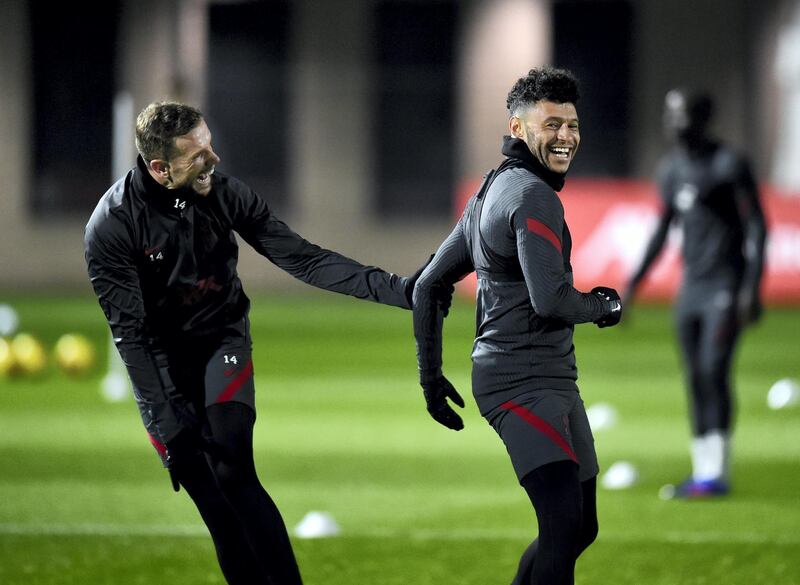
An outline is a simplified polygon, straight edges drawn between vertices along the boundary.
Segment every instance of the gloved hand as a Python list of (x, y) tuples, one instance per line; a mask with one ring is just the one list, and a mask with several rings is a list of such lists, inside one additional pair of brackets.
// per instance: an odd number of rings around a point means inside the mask
[(592, 289), (591, 293), (610, 303), (610, 312), (593, 322), (600, 328), (610, 327), (619, 324), (622, 314), (622, 304), (619, 295), (615, 289), (607, 287), (599, 286)]
[(217, 444), (213, 439), (202, 434), (199, 427), (190, 427), (180, 431), (177, 436), (166, 444), (167, 458), (167, 466), (174, 491), (178, 492), (180, 488), (179, 479), (184, 469), (195, 464), (206, 465), (205, 456), (208, 456), (217, 461), (231, 459), (221, 445)]
[(464, 428), (464, 424), (461, 418), (452, 408), (448, 402), (447, 397), (462, 409), (465, 405), (463, 399), (448, 380), (442, 374), (431, 376), (423, 376), (421, 383), (428, 411), (432, 418), (444, 426), (457, 431)]
[(763, 313), (763, 306), (757, 296), (747, 292), (741, 292), (737, 300), (737, 318), (739, 326), (742, 327), (755, 323), (760, 319)]
[[(444, 316), (448, 315), (451, 304), (454, 291), (454, 287), (452, 284), (438, 283), (433, 287), (433, 290), (438, 307), (443, 312)], [(406, 279), (405, 287), (404, 291), (410, 307), (413, 307), (413, 293), (416, 282), (427, 267), (431, 262), (435, 255), (431, 255), (428, 259), (416, 272)]]

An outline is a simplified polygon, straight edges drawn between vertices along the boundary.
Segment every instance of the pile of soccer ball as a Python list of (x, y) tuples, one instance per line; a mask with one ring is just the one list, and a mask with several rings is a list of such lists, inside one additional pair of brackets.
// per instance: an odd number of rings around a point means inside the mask
[(9, 378), (43, 376), (48, 370), (48, 358), (52, 357), (52, 361), (60, 371), (72, 376), (80, 376), (91, 372), (95, 362), (94, 348), (85, 336), (77, 333), (69, 333), (61, 336), (54, 345), (49, 356), (44, 344), (34, 335), (26, 332), (17, 332), (19, 320), (13, 308), (8, 305), (0, 305), (0, 378)]

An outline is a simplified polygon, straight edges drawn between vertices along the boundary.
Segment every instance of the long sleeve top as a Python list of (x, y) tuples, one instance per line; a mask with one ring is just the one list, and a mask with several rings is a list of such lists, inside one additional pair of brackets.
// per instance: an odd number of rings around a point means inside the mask
[[(238, 246), (234, 232), (275, 265), (304, 282), (323, 289), (404, 308), (411, 308), (406, 293), (407, 279), (358, 262), (306, 241), (275, 216), (264, 199), (242, 182), (219, 171), (212, 176), (213, 186), (208, 196), (201, 196), (188, 189), (169, 190), (157, 183), (148, 173), (143, 159), (101, 197), (85, 229), (85, 256), (89, 278), (111, 329), (115, 343), (127, 367), (140, 408), (148, 409), (156, 424), (176, 416), (169, 403), (173, 385), (168, 373), (166, 348), (188, 337), (208, 335), (247, 316), (249, 302), (237, 272)], [(162, 443), (172, 438), (154, 431)], [(173, 428), (177, 425), (164, 424), (163, 428)]]
[(507, 137), (502, 151), (509, 158), (498, 170), (487, 190), (487, 182), (467, 204), (460, 220), (438, 250), (431, 263), (418, 280), (414, 293), (414, 325), (419, 366), (423, 375), (435, 374), (443, 367), (441, 358), (443, 315), (435, 304), (436, 287), (452, 284), (474, 270), (477, 274), (476, 336), (473, 348), (473, 393), (483, 413), (527, 390), (546, 389), (577, 390), (573, 336), (574, 324), (597, 320), (611, 311), (613, 305), (593, 294), (580, 292), (574, 288), (570, 261), (571, 239), (562, 204), (555, 190), (563, 185), (563, 176), (551, 172), (536, 161), (523, 141)]

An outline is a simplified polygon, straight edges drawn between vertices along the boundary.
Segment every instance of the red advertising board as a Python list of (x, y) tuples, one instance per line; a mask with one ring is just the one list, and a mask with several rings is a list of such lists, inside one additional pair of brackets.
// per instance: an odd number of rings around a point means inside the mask
[[(576, 288), (586, 291), (597, 285), (611, 286), (622, 292), (632, 271), (636, 268), (657, 221), (660, 202), (655, 185), (648, 181), (605, 179), (570, 179), (560, 195), (573, 239), (572, 262)], [(765, 302), (800, 303), (800, 196), (778, 192), (768, 186), (762, 186), (761, 194), (768, 225), (767, 254), (763, 287)], [(681, 271), (680, 251), (681, 235), (679, 229), (673, 228), (664, 249), (637, 294), (637, 298), (665, 300), (673, 297), (680, 283)], [(459, 216), (466, 201), (477, 187), (477, 181), (464, 186), (456, 206)], [(461, 288), (468, 294), (474, 294), (474, 275)]]

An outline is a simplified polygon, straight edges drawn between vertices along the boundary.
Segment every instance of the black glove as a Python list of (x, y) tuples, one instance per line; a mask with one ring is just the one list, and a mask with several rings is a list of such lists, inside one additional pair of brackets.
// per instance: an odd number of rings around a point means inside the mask
[(744, 327), (758, 321), (761, 317), (763, 313), (763, 306), (757, 296), (749, 293), (740, 293), (737, 302), (737, 320), (740, 327)]
[(231, 460), (221, 445), (217, 444), (212, 438), (204, 436), (198, 426), (181, 430), (176, 437), (166, 444), (167, 456), (167, 466), (174, 491), (178, 492), (180, 488), (179, 478), (182, 474), (182, 470), (193, 465), (198, 459), (202, 457), (202, 465), (207, 465), (205, 459), (206, 454), (216, 461)]
[(461, 418), (452, 408), (446, 399), (449, 398), (457, 405), (462, 408), (466, 405), (463, 399), (448, 380), (443, 375), (439, 374), (427, 380), (424, 379), (421, 384), (427, 405), (427, 409), (432, 418), (444, 426), (457, 431), (464, 428), (464, 424)]
[(600, 328), (610, 327), (619, 324), (622, 314), (622, 306), (619, 294), (612, 288), (599, 286), (592, 289), (591, 293), (597, 295), (603, 300), (611, 303), (610, 312), (593, 322)]
[[(438, 283), (433, 287), (434, 296), (438, 306), (442, 311), (445, 317), (448, 315), (451, 304), (454, 291), (454, 287), (452, 284)], [(406, 279), (404, 292), (408, 301), (409, 307), (413, 307), (413, 290), (418, 279), (431, 262), (435, 255), (431, 255), (428, 259), (416, 272)]]

